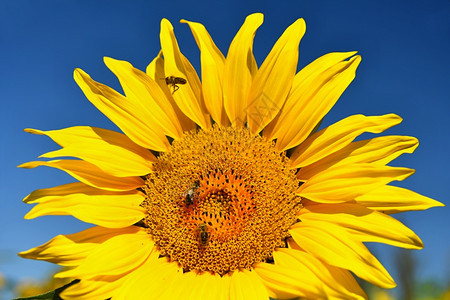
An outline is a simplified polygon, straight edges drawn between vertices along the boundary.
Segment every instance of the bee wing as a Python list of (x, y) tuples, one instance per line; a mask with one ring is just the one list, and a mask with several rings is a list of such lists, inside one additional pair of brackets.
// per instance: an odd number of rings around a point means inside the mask
[(176, 77), (174, 82), (177, 84), (185, 84), (187, 83), (186, 79), (180, 77)]

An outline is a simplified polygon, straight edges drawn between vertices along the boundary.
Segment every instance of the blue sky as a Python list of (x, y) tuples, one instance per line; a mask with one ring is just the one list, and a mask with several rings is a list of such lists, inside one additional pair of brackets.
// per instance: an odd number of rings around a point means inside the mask
[[(28, 170), (15, 168), (21, 163), (33, 160), (40, 154), (59, 148), (50, 139), (25, 133), (21, 130), (27, 127), (49, 130), (78, 125), (88, 125), (112, 129), (118, 129), (88, 102), (71, 77), (74, 67), (81, 67), (94, 78), (115, 88), (119, 88), (118, 82), (103, 64), (103, 55), (128, 61), (142, 70), (159, 52), (159, 25), (162, 17), (172, 21), (182, 51), (199, 71), (199, 58), (198, 49), (187, 25), (177, 23), (181, 19), (201, 22), (206, 26), (220, 49), (226, 54), (230, 42), (247, 15), (254, 12), (265, 13), (265, 22), (257, 32), (254, 44), (254, 52), (259, 65), (284, 29), (298, 18), (303, 16), (307, 25), (306, 35), (301, 42), (299, 68), (328, 52), (358, 50), (363, 59), (355, 79), (323, 122), (328, 125), (344, 117), (358, 113), (369, 115), (396, 113), (404, 118), (403, 123), (389, 130), (387, 134), (415, 135), (422, 143), (413, 155), (405, 155), (391, 164), (416, 169), (416, 174), (398, 185), (411, 189), (445, 203), (449, 200), (448, 151), (449, 147), (450, 69), (450, 2), (445, 0), (423, 1), (223, 1), (155, 1), (41, 0), (2, 0), (0, 4), (0, 124), (4, 129), (0, 151), (0, 272), (16, 280), (23, 278), (41, 278), (54, 268), (52, 264), (18, 258), (15, 253), (46, 242), (55, 235), (76, 232), (90, 226), (70, 217), (43, 217), (33, 220), (24, 220), (23, 215), (31, 208), (20, 201), (35, 189), (56, 186), (73, 180), (62, 172), (47, 168)], [(435, 277), (444, 281), (450, 268), (449, 211), (447, 207), (399, 215), (423, 240), (426, 249), (414, 252), (419, 263), (419, 278)], [(391, 254), (393, 247), (384, 246), (375, 248), (387, 269), (393, 271)]]

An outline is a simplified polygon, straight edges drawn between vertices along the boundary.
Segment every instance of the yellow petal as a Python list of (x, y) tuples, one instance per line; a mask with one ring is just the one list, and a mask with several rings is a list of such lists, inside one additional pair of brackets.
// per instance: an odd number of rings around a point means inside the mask
[(228, 125), (229, 121), (223, 106), (223, 93), (222, 89), (223, 81), (223, 75), (225, 62), (225, 58), (213, 41), (206, 29), (201, 23), (191, 22), (185, 20), (181, 20), (181, 23), (187, 23), (190, 27), (201, 53), (200, 57), (201, 61), (202, 88), (205, 105), (215, 122), (224, 126)]
[(46, 135), (63, 147), (63, 149), (47, 153), (40, 157), (63, 157), (68, 156), (77, 157), (96, 165), (104, 171), (115, 176), (121, 177), (146, 175), (152, 171), (152, 163), (157, 160), (150, 151), (136, 144), (129, 138), (125, 135), (114, 131), (98, 128), (86, 126), (77, 126), (58, 130), (44, 131), (33, 129), (25, 129), (26, 132), (37, 134)]
[(354, 142), (350, 144), (338, 151), (316, 162), (301, 168), (298, 172), (296, 177), (303, 181), (306, 181), (316, 174), (333, 166), (358, 163), (371, 163), (375, 165), (385, 165), (402, 154), (405, 153), (411, 153), (418, 147), (418, 141), (415, 137), (401, 136), (384, 136), (371, 139)]
[(256, 275), (254, 271), (244, 270), (234, 271), (231, 277), (230, 288), (230, 299), (243, 300), (255, 300), (268, 299), (269, 297), (268, 291), (264, 285), (261, 279)]
[(225, 276), (217, 276), (217, 273), (212, 280), (210, 286), (214, 286), (215, 295), (214, 299), (224, 300), (228, 300), (229, 299), (231, 276), (223, 275)]
[(156, 259), (150, 257), (147, 261), (131, 274), (128, 277), (125, 281), (115, 297), (115, 299), (167, 299), (162, 296), (173, 281), (180, 279), (183, 270), (177, 266), (177, 264), (173, 262), (169, 262), (164, 258), (160, 259), (156, 257)]
[(304, 34), (306, 29), (305, 23), (303, 19), (299, 19), (288, 27), (275, 44), (273, 48), (255, 75), (250, 89), (248, 98), (247, 115), (248, 126), (251, 132), (255, 134), (259, 133), (278, 113), (283, 105), (290, 90), (297, 67), (298, 59), (298, 49), (300, 41)]
[(97, 280), (82, 280), (78, 283), (67, 288), (62, 291), (60, 295), (62, 299), (66, 300), (81, 300), (104, 299), (110, 299), (121, 287), (126, 277), (122, 276), (104, 276)]
[(199, 273), (193, 272), (187, 272), (180, 275), (176, 280), (172, 281), (171, 285), (167, 287), (165, 293), (159, 298), (168, 300), (177, 299), (195, 300), (200, 299), (209, 299), (226, 300), (230, 299), (230, 280), (231, 276), (228, 274), (221, 276), (217, 274), (212, 274), (208, 272), (203, 272)]
[(133, 153), (121, 147), (112, 145), (107, 145), (104, 143), (94, 143), (88, 142), (70, 146), (54, 151), (48, 152), (39, 156), (39, 158), (49, 158), (76, 157), (88, 162), (96, 166), (106, 173), (118, 177), (144, 176), (152, 172), (152, 163)]
[(102, 195), (133, 194), (137, 191), (133, 191), (117, 192), (97, 189), (81, 182), (75, 182), (71, 183), (62, 185), (51, 188), (43, 189), (39, 189), (34, 191), (23, 199), (23, 203), (24, 202), (28, 204), (38, 203), (42, 203), (48, 201), (52, 201), (61, 197), (67, 196), (73, 194), (85, 194), (96, 195), (94, 194)]
[(313, 62), (297, 73), (292, 84), (292, 88), (280, 113), (264, 130), (264, 136), (272, 139), (277, 138), (277, 149), (282, 150), (287, 149), (299, 144), (305, 140), (316, 126), (336, 102), (345, 89), (351, 82), (355, 76), (355, 71), (361, 60), (360, 56), (351, 57), (348, 61), (343, 61), (357, 52), (348, 52), (346, 53), (331, 53), (323, 56)]
[(178, 85), (178, 89), (176, 91), (174, 86), (172, 90), (172, 95), (180, 109), (192, 120), (200, 126), (200, 127), (205, 129), (211, 127), (210, 118), (202, 97), (201, 83), (195, 70), (186, 58), (181, 53), (173, 31), (173, 27), (167, 19), (163, 19), (161, 22), (161, 31), (160, 36), (161, 46), (165, 61), (164, 68), (166, 78), (171, 76), (185, 79), (187, 83)]
[(300, 168), (311, 164), (343, 148), (349, 144), (359, 135), (365, 132), (375, 133), (379, 133), (395, 125), (399, 124), (402, 120), (400, 117), (394, 114), (386, 114), (388, 115), (376, 116), (353, 115), (323, 129), (309, 137), (305, 142), (298, 146), (290, 158), (291, 162), (292, 168)]
[(339, 288), (338, 295), (336, 295), (336, 291), (332, 289), (327, 287), (327, 293), (330, 299), (352, 299), (359, 300), (363, 299), (367, 300), (369, 298), (364, 291), (360, 286), (352, 274), (347, 270), (329, 265), (327, 264), (323, 264), (329, 271), (332, 277), (335, 278), (336, 285), (333, 287)]
[[(230, 276), (220, 276), (217, 274), (214, 275), (207, 272), (203, 272), (195, 277), (197, 281), (193, 284), (199, 288), (194, 289), (191, 294), (191, 299), (211, 299), (226, 300), (230, 299), (230, 289), (231, 291), (230, 282)], [(173, 297), (169, 299), (181, 299), (179, 298), (173, 298)]]
[[(313, 262), (317, 265), (320, 265), (326, 269), (320, 268), (321, 270), (320, 274), (316, 274), (317, 276), (325, 278), (329, 276), (334, 280), (325, 282), (324, 288), (328, 297), (331, 299), (368, 299), (367, 296), (351, 273), (347, 270), (324, 263), (305, 251), (290, 237), (287, 241), (289, 248), (288, 250), (292, 250), (296, 251), (295, 254), (289, 253), (303, 262), (305, 260)], [(312, 271), (319, 271), (315, 268), (312, 268)], [(337, 292), (340, 295), (336, 295)], [(300, 256), (299, 250), (301, 252)]]
[(350, 270), (359, 277), (374, 284), (384, 288), (391, 288), (395, 287), (395, 283), (389, 274), (379, 262), (368, 250), (364, 245), (340, 227), (328, 222), (310, 221), (306, 221), (295, 224), (289, 231), (296, 243), (302, 247), (307, 252), (328, 264)]
[(62, 147), (75, 146), (84, 143), (92, 143), (96, 146), (106, 147), (109, 145), (120, 147), (129, 151), (134, 155), (142, 157), (142, 163), (147, 162), (155, 162), (156, 160), (155, 156), (145, 148), (142, 147), (136, 144), (127, 136), (121, 133), (110, 130), (95, 127), (85, 126), (75, 126), (72, 127), (56, 130), (45, 131), (27, 128), (24, 131), (35, 134), (46, 135)]
[(146, 214), (146, 210), (139, 205), (145, 198), (140, 192), (136, 190), (126, 193), (118, 193), (114, 194), (108, 193), (102, 194), (100, 190), (91, 187), (91, 190), (83, 189), (83, 193), (73, 189), (71, 194), (62, 195), (58, 196), (53, 194), (50, 196), (43, 195), (41, 199), (37, 198), (34, 202), (40, 203), (33, 207), (30, 212), (25, 215), (24, 219), (31, 219), (45, 215), (71, 215), (84, 222), (90, 223), (109, 228), (120, 228), (132, 225), (144, 218)]
[(169, 300), (176, 299), (184, 299), (189, 300), (202, 299), (195, 296), (197, 296), (198, 289), (202, 287), (205, 283), (204, 278), (209, 276), (203, 276), (203, 273), (189, 272), (179, 274), (178, 271), (176, 277), (167, 284), (169, 284), (165, 290), (164, 294), (160, 296), (160, 299), (165, 299)]
[(318, 278), (316, 285), (323, 287), (329, 299), (366, 299), (367, 297), (351, 274), (347, 271), (330, 265), (325, 264), (310, 254), (304, 251), (284, 248), (279, 248), (274, 253), (275, 264), (285, 268), (291, 268), (296, 270), (292, 275), (304, 273), (297, 280), (302, 281), (305, 276), (316, 277)]
[(124, 90), (127, 100), (140, 109), (145, 116), (147, 121), (152, 128), (161, 128), (163, 133), (176, 139), (182, 138), (182, 129), (174, 111), (164, 93), (156, 82), (145, 73), (135, 68), (129, 63), (125, 61), (116, 60), (105, 56), (104, 61), (108, 67), (118, 78)]
[(358, 204), (343, 203), (341, 204), (320, 204), (307, 206), (302, 211), (300, 217), (301, 220), (323, 221), (332, 223), (340, 226), (344, 228), (349, 232), (353, 234), (362, 242), (377, 242), (410, 249), (419, 249), (423, 248), (423, 244), (419, 237), (411, 230), (395, 219), (382, 213), (371, 210)]
[(424, 210), (432, 207), (445, 206), (445, 205), (437, 201), (407, 189), (394, 186), (390, 186), (386, 185), (373, 190), (356, 198), (356, 202), (374, 210), (381, 211), (388, 214), (403, 212), (407, 211)]
[(298, 195), (316, 202), (325, 203), (331, 203), (351, 201), (360, 196), (386, 184), (394, 180), (403, 180), (414, 173), (414, 170), (406, 168), (383, 166), (376, 166), (369, 164), (353, 164), (334, 167), (317, 174), (305, 183), (301, 185), (298, 191)]
[(100, 276), (117, 276), (129, 272), (143, 263), (153, 251), (154, 245), (149, 236), (143, 229), (135, 233), (125, 234), (118, 235), (109, 239), (93, 250), (79, 266), (73, 269), (61, 272), (54, 276), (60, 278), (70, 277), (84, 279), (94, 279)]
[(132, 190), (142, 186), (144, 182), (142, 178), (138, 177), (116, 177), (106, 173), (91, 163), (79, 160), (54, 160), (52, 161), (33, 161), (17, 166), (24, 168), (34, 168), (38, 166), (46, 166), (56, 168), (66, 172), (73, 177), (91, 186), (102, 189), (113, 191), (123, 191)]
[(95, 226), (75, 234), (65, 235), (59, 235), (44, 244), (26, 251), (20, 252), (19, 256), (30, 259), (43, 260), (64, 266), (77, 266), (96, 248), (102, 243), (115, 236), (128, 233), (136, 233), (142, 229), (136, 226), (131, 226), (126, 228), (116, 229), (109, 229), (97, 226)]
[(252, 78), (256, 72), (257, 68), (256, 62), (252, 52), (253, 40), (256, 31), (263, 21), (263, 15), (258, 12), (247, 17), (244, 23), (234, 38), (229, 48), (225, 64), (223, 80), (223, 87), (224, 107), (227, 115), (233, 127), (241, 127), (246, 123), (247, 117), (246, 111), (247, 105), (247, 100), (252, 82)]
[[(314, 294), (320, 295), (324, 294), (324, 284), (323, 280), (317, 277), (314, 271), (314, 265), (310, 262), (301, 262), (284, 252), (280, 248), (273, 253), (275, 265), (295, 278), (299, 285), (307, 286), (311, 289)], [(306, 277), (308, 280), (304, 280)]]
[(147, 75), (151, 78), (158, 84), (160, 88), (164, 93), (176, 115), (176, 117), (179, 121), (183, 131), (190, 131), (196, 129), (197, 125), (182, 112), (178, 106), (173, 98), (172, 93), (166, 83), (165, 79), (164, 64), (164, 60), (162, 56), (162, 52), (160, 51), (157, 57), (147, 66), (146, 71)]
[(269, 291), (269, 296), (273, 298), (286, 299), (301, 297), (304, 297), (308, 299), (327, 299), (323, 289), (322, 284), (313, 274), (311, 271), (300, 270), (302, 271), (291, 268), (285, 268), (280, 266), (267, 263), (259, 263), (254, 266), (254, 270)]
[(87, 98), (102, 112), (112, 121), (129, 137), (140, 146), (157, 151), (166, 151), (169, 144), (167, 139), (159, 128), (151, 128), (139, 108), (127, 101), (125, 97), (108, 87), (93, 80), (90, 76), (80, 69), (75, 69), (74, 74), (74, 79), (83, 91)]

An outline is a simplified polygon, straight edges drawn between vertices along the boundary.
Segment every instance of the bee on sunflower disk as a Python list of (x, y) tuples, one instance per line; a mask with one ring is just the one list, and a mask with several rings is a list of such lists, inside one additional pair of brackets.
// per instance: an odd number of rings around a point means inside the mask
[(200, 185), (200, 182), (197, 180), (192, 184), (183, 192), (182, 196), (183, 196), (186, 207), (188, 207), (194, 202), (197, 191)]

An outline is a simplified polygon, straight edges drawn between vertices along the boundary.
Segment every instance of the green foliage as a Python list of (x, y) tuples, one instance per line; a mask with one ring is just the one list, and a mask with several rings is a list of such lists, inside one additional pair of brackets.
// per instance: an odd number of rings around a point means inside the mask
[(417, 299), (439, 299), (445, 293), (445, 289), (441, 283), (437, 280), (433, 279), (429, 279), (424, 281), (423, 281), (416, 284), (416, 295)]

